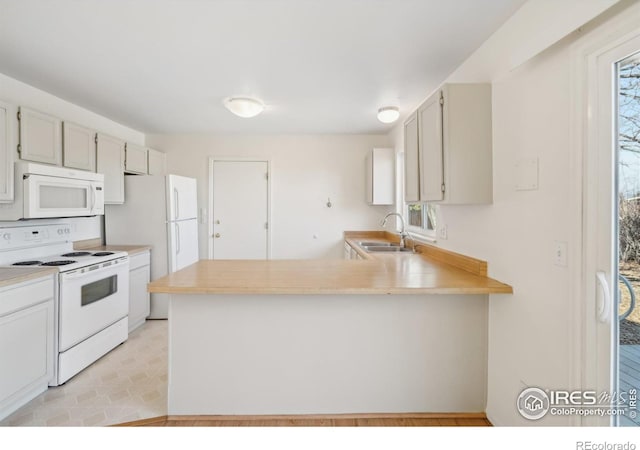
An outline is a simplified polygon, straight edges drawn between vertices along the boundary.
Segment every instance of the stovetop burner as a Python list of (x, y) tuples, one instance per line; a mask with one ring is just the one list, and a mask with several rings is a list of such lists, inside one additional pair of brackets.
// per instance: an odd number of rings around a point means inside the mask
[(86, 252), (83, 251), (79, 252), (73, 252), (67, 253), (60, 255), (63, 257), (75, 257), (86, 256), (91, 254), (90, 252)]
[(43, 266), (62, 266), (75, 263), (77, 261), (71, 260), (56, 260), (58, 261), (53, 261), (47, 262), (40, 264)]
[[(93, 256), (99, 256), (97, 257), (103, 256), (107, 256), (112, 255), (115, 253), (113, 252), (108, 252), (104, 251), (106, 252), (99, 252), (93, 253), (92, 257)], [(64, 254), (63, 256), (65, 256)]]
[(42, 261), (37, 261), (33, 260), (35, 261), (24, 261), (18, 262), (11, 264), (14, 266), (27, 266), (38, 265), (42, 264)]

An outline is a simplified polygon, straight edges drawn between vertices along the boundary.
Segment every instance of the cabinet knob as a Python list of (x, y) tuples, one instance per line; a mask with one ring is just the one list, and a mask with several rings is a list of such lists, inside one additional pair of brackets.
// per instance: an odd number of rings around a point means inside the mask
[(221, 237), (220, 233), (215, 233), (214, 237), (216, 238), (220, 238)]

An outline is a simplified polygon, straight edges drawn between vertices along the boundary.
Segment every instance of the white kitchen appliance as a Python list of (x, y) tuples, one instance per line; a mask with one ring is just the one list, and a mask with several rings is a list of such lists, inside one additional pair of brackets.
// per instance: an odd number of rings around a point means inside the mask
[(15, 198), (13, 203), (5, 204), (0, 204), (0, 221), (14, 221), (26, 219), (89, 216), (100, 215), (104, 214), (104, 175), (86, 171), (20, 161), (15, 163)]
[[(152, 246), (151, 257), (151, 281), (195, 263), (199, 260), (198, 245), (197, 199), (197, 184), (196, 179), (174, 175), (158, 176), (138, 176), (130, 175), (125, 177), (125, 193), (127, 201), (122, 205), (107, 205), (105, 213), (105, 232), (107, 244), (133, 245), (146, 244)], [(151, 294), (151, 312), (149, 318), (156, 319), (166, 319), (168, 315), (168, 294)]]
[(129, 259), (126, 252), (94, 252), (73, 250), (71, 226), (67, 224), (45, 225), (29, 225), (0, 229), (0, 266), (25, 267), (54, 266), (58, 271), (54, 307), (54, 376), (48, 385), (55, 386), (63, 383), (127, 339), (128, 332), (129, 276)]

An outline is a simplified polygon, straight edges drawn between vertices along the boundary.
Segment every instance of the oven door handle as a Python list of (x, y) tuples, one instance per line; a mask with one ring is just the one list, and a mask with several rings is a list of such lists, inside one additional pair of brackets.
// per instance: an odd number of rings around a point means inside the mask
[[(74, 279), (104, 272), (108, 270), (115, 272), (117, 272), (116, 268), (117, 269), (121, 269), (121, 267), (123, 271), (129, 270), (123, 263), (127, 261), (129, 257), (125, 257), (114, 260), (119, 262), (115, 265), (112, 260), (110, 265), (107, 261), (104, 263), (86, 267), (68, 272), (61, 272), (60, 277), (61, 281)], [(91, 269), (87, 270), (82, 271), (82, 269)]]

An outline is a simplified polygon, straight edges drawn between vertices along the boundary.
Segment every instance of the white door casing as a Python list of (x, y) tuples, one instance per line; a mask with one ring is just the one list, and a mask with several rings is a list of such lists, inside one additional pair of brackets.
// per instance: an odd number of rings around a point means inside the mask
[(270, 162), (263, 159), (226, 159), (210, 158), (210, 199), (209, 258), (214, 259), (270, 259)]

